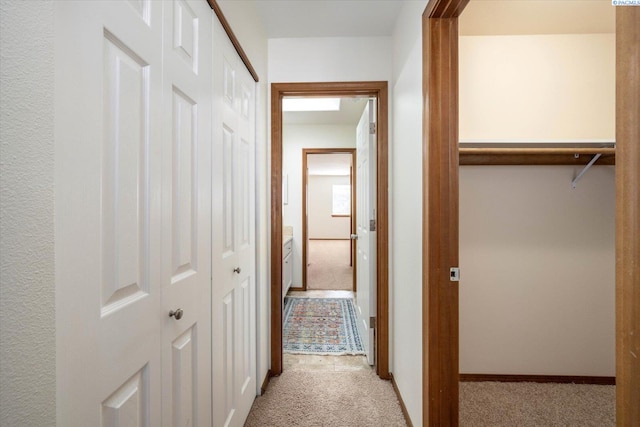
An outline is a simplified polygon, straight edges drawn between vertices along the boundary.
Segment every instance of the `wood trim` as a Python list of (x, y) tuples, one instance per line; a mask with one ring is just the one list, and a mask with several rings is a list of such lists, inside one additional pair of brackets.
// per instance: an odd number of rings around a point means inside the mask
[(282, 120), (281, 101), (284, 96), (371, 96), (378, 98), (377, 175), (378, 242), (377, 247), (377, 304), (376, 308), (377, 324), (375, 349), (376, 353), (376, 373), (382, 378), (389, 379), (389, 306), (388, 275), (388, 102), (388, 83), (384, 81), (363, 82), (279, 83), (272, 83), (271, 89), (271, 246), (271, 370), (273, 375), (279, 375), (282, 371), (282, 289), (281, 285), (282, 277), (282, 142)]
[(395, 393), (401, 408), (407, 427), (413, 427), (413, 425), (407, 409), (400, 392), (394, 377), (392, 373), (390, 373), (390, 379)]
[(640, 426), (640, 334), (638, 328), (640, 324), (640, 255), (640, 128), (638, 121), (640, 114), (640, 77), (638, 73), (638, 65), (640, 61), (640, 7), (616, 7), (616, 137), (618, 152), (616, 171), (616, 365), (617, 385), (616, 390), (617, 426)]
[(551, 375), (522, 375), (488, 374), (460, 374), (460, 382), (523, 382), (546, 383), (561, 383), (584, 384), (607, 385), (616, 385), (616, 378), (609, 376), (573, 376)]
[(458, 17), (469, 0), (430, 0), (422, 17), (423, 41), (423, 229), (423, 276), (422, 280), (423, 336), (423, 425), (436, 426), (457, 426), (459, 406), (459, 352), (458, 283), (449, 281), (449, 268), (458, 266), (458, 153)]
[[(470, 153), (461, 149), (459, 159), (459, 165), (463, 166), (476, 165), (586, 165), (594, 157), (590, 155), (582, 155), (576, 159), (573, 154), (524, 154), (526, 153), (500, 154)], [(615, 155), (604, 155), (595, 162), (594, 166), (601, 165), (615, 165)]]
[[(302, 249), (302, 286), (296, 290), (307, 291), (307, 269), (308, 265), (307, 260), (307, 241), (312, 239), (308, 237), (307, 209), (306, 198), (307, 200), (308, 177), (307, 171), (308, 169), (308, 160), (307, 156), (310, 154), (341, 154), (346, 153), (351, 154), (352, 160), (353, 162), (356, 157), (356, 148), (303, 148), (302, 153), (302, 238), (303, 242)], [(335, 240), (333, 239), (321, 239), (324, 240)], [(353, 195), (352, 197), (352, 205), (353, 203)], [(344, 240), (342, 239), (334, 239), (337, 240)]]
[(596, 165), (615, 165), (615, 147), (586, 147), (578, 146), (574, 147), (545, 145), (536, 147), (524, 144), (520, 147), (514, 147), (515, 144), (472, 144), (460, 143), (459, 154), (459, 165), (586, 165), (596, 153), (602, 156), (597, 160)]
[(259, 82), (259, 77), (248, 57), (234, 33), (222, 10), (216, 0), (206, 0), (215, 13), (239, 56), (251, 75), (255, 82)]
[(271, 217), (271, 278), (270, 301), (270, 347), (271, 373), (275, 376), (282, 374), (282, 329), (283, 325), (282, 318), (283, 309), (282, 304), (282, 253), (283, 249), (282, 222), (282, 109), (281, 109), (283, 93), (272, 86), (271, 99), (271, 203), (270, 211)]
[(301, 201), (302, 207), (302, 271), (302, 282), (299, 290), (306, 291), (307, 287), (307, 271), (308, 265), (307, 256), (308, 240), (307, 202), (308, 174), (308, 162), (306, 149), (302, 149), (302, 197)]
[(307, 240), (322, 241), (341, 241), (350, 240), (352, 239), (344, 238), (310, 238)]
[(261, 395), (264, 395), (270, 382), (272, 375), (270, 370), (268, 370), (266, 375), (261, 386)]

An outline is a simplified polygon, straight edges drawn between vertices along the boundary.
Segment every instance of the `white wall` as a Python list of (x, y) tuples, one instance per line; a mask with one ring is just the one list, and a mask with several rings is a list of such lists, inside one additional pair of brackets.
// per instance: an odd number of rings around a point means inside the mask
[(257, 369), (258, 387), (260, 387), (267, 374), (270, 364), (269, 337), (269, 330), (270, 320), (269, 316), (270, 286), (270, 238), (269, 205), (270, 183), (269, 160), (270, 150), (267, 133), (267, 115), (269, 98), (267, 66), (268, 62), (266, 34), (252, 1), (224, 0), (217, 0), (220, 6), (258, 75), (260, 80), (256, 88), (256, 213), (257, 220), (256, 239), (257, 254), (256, 258), (257, 296), (257, 306), (258, 312), (256, 317), (258, 340), (258, 364)]
[[(460, 172), (460, 372), (467, 373), (585, 375), (615, 376), (615, 226), (615, 188), (613, 167), (593, 166), (572, 191), (570, 182), (581, 168), (569, 166), (462, 166)], [(584, 35), (484, 36), (460, 37), (460, 139), (537, 140), (555, 140), (614, 139), (615, 128), (614, 117), (614, 40), (611, 34)]]
[(561, 35), (481, 36), (460, 36), (459, 48), (460, 68), (460, 140), (487, 139), (511, 140), (515, 139), (550, 140), (613, 139), (615, 132), (615, 63), (614, 34), (565, 34)]
[(297, 39), (285, 38), (269, 40), (269, 82), (314, 82), (337, 81), (361, 81), (390, 80), (392, 71), (391, 60), (391, 37), (365, 37), (361, 38), (343, 37), (334, 37), (330, 38), (301, 38)]
[(333, 185), (350, 185), (350, 176), (337, 176), (313, 175), (308, 177), (308, 237), (312, 239), (349, 239), (351, 232), (351, 217), (332, 217)]
[(572, 190), (571, 179), (581, 168), (569, 166), (462, 166), (460, 172), (460, 373), (576, 375), (615, 376), (615, 223), (615, 170), (609, 166), (594, 166)]
[(414, 426), (422, 425), (422, 190), (422, 71), (421, 16), (427, 1), (406, 2), (397, 20), (393, 40), (394, 55), (393, 106), (393, 131), (392, 138), (393, 160), (391, 168), (391, 186), (390, 197), (394, 214), (390, 224), (391, 264), (391, 285), (393, 296), (391, 307), (393, 319), (391, 332), (393, 359), (392, 372)]
[(0, 126), (0, 276), (0, 426), (54, 426), (56, 418), (56, 387), (55, 364), (56, 360), (54, 234), (53, 182), (54, 170), (54, 96), (53, 3), (45, 1), (13, 2), (1, 1), (0, 6)]
[(302, 148), (355, 148), (356, 130), (355, 126), (345, 125), (302, 125), (284, 124), (283, 129), (283, 176), (287, 176), (288, 182), (288, 204), (283, 206), (283, 225), (293, 227), (293, 245), (292, 249), (293, 263), (293, 288), (302, 286), (302, 172)]

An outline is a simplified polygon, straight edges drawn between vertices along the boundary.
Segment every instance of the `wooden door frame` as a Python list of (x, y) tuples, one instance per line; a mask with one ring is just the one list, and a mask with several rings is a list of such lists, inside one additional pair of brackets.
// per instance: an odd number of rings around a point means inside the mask
[(282, 99), (286, 96), (368, 96), (377, 98), (377, 207), (378, 219), (377, 226), (376, 311), (375, 348), (376, 372), (382, 379), (390, 379), (389, 364), (389, 326), (388, 255), (388, 81), (363, 81), (359, 82), (278, 83), (271, 83), (271, 300), (270, 304), (271, 316), (271, 364), (270, 375), (278, 375), (282, 373), (282, 184)]
[(640, 77), (636, 66), (640, 63), (640, 7), (616, 7), (616, 14), (616, 408), (617, 426), (640, 425), (640, 342), (638, 327), (640, 320), (640, 227), (640, 127), (637, 120), (640, 115)]
[[(293, 290), (307, 291), (307, 243), (308, 239), (307, 202), (308, 192), (307, 188), (308, 182), (308, 175), (307, 170), (308, 166), (308, 155), (319, 154), (351, 154), (351, 158), (352, 164), (355, 164), (356, 156), (356, 148), (304, 148), (302, 151), (302, 238), (303, 242), (302, 253), (302, 286), (298, 288), (290, 288)], [(350, 171), (351, 198), (350, 199), (351, 210), (350, 219), (350, 234), (352, 234), (355, 227), (356, 210), (355, 205), (355, 197), (356, 193), (355, 182), (355, 177)], [(356, 292), (356, 269), (354, 262), (352, 277), (352, 291)], [(350, 251), (351, 261), (354, 261), (352, 250), (352, 245)], [(354, 241), (350, 239), (350, 244)]]
[[(459, 382), (458, 285), (449, 281), (449, 268), (458, 266), (458, 18), (470, 0), (430, 0), (423, 15), (423, 223), (423, 424), (433, 426), (458, 426)], [(635, 329), (640, 322), (640, 234), (640, 130), (637, 119), (640, 115), (640, 79), (635, 68), (640, 61), (640, 8), (618, 6), (616, 13), (616, 381), (617, 426), (640, 425), (640, 336)]]

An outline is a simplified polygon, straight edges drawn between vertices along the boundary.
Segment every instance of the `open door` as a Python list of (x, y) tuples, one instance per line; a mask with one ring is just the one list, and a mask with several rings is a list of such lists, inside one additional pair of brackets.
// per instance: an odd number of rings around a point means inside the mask
[(372, 316), (375, 312), (376, 282), (376, 214), (375, 210), (376, 202), (376, 160), (375, 155), (376, 127), (375, 100), (369, 100), (358, 123), (356, 135), (357, 158), (356, 173), (356, 234), (352, 235), (352, 239), (356, 240), (356, 251), (357, 255), (356, 270), (357, 290), (355, 297), (359, 333), (362, 339), (369, 365), (374, 365), (374, 329), (375, 325)]

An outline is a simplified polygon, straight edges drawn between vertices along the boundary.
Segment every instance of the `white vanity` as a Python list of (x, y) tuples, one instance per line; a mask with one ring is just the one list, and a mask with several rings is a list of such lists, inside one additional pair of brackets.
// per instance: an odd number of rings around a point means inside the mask
[(292, 235), (283, 235), (283, 246), (282, 273), (282, 292), (283, 304), (284, 302), (284, 298), (292, 284), (293, 268), (293, 261), (292, 250), (293, 240)]

